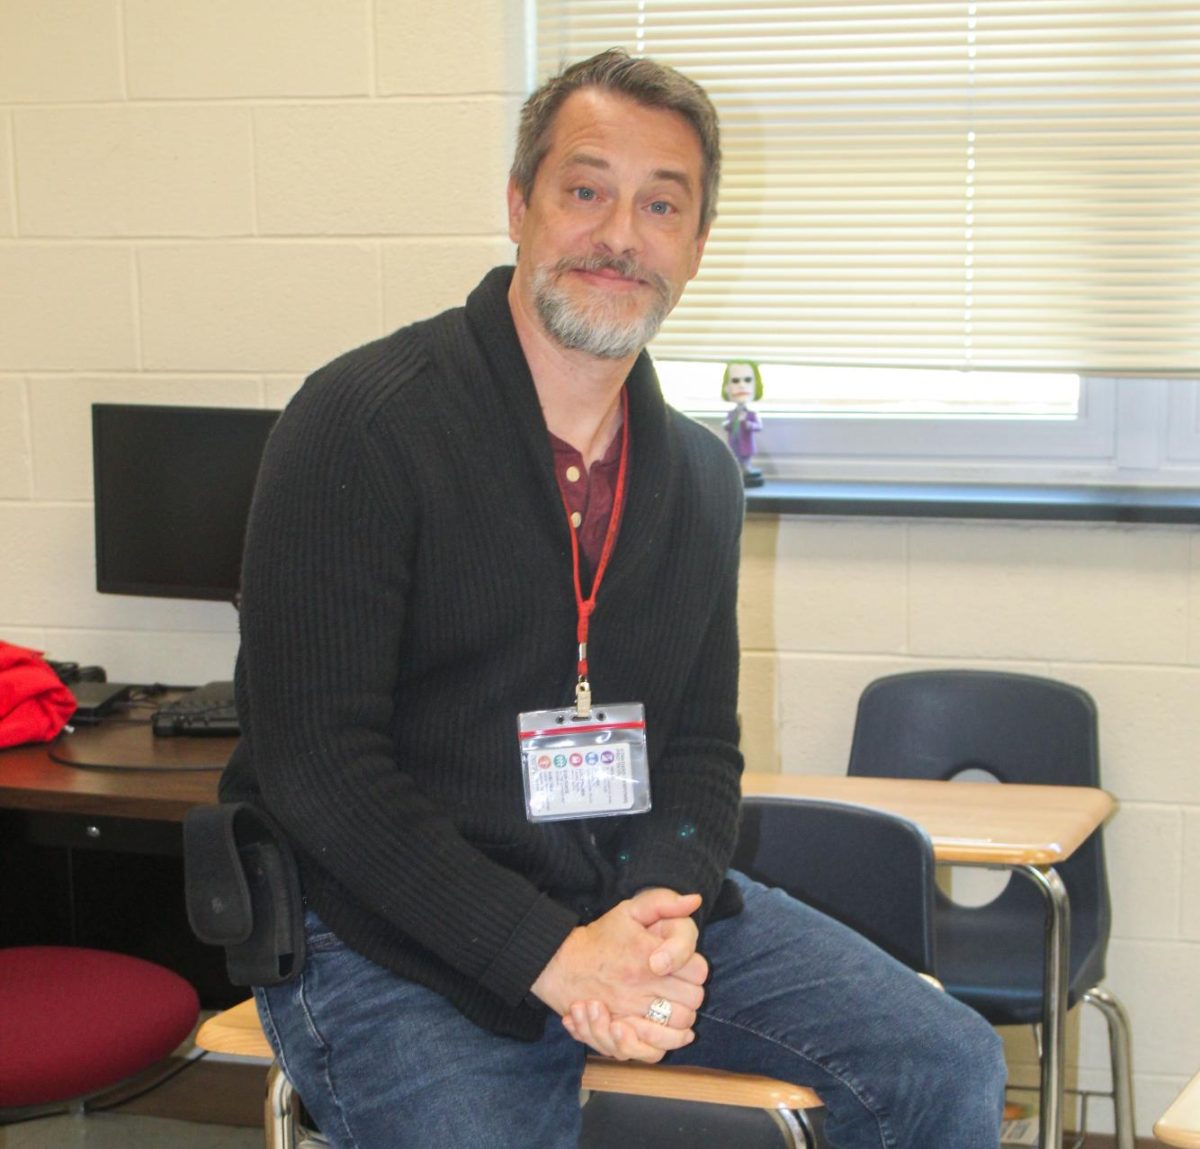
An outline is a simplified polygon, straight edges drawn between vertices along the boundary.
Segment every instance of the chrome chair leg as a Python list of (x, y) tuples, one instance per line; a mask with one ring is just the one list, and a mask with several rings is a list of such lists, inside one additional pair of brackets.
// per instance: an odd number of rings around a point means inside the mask
[(264, 1112), (267, 1149), (296, 1149), (295, 1110), (295, 1094), (291, 1084), (283, 1073), (279, 1063), (275, 1060), (268, 1071)]
[(774, 1122), (793, 1149), (823, 1149), (817, 1138), (815, 1130), (808, 1115), (802, 1110), (781, 1109), (768, 1111)]
[(1107, 1022), (1110, 1051), (1116, 1149), (1135, 1149), (1135, 1124), (1132, 1085), (1132, 1068), (1130, 1026), (1127, 1012), (1115, 995), (1099, 985), (1085, 992), (1082, 997), (1101, 1012)]

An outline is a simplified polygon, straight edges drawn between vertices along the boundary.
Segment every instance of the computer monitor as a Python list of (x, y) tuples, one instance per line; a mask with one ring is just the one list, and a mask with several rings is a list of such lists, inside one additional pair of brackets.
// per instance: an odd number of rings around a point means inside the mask
[(92, 407), (96, 580), (99, 592), (237, 602), (243, 541), (251, 497), (264, 445), (279, 412), (269, 410), (100, 403)]

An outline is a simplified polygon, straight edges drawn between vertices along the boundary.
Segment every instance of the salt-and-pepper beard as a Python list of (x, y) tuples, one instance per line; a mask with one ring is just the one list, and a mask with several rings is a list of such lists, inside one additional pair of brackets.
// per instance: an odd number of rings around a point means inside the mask
[[(618, 360), (635, 355), (652, 339), (671, 310), (670, 287), (662, 276), (639, 267), (633, 260), (619, 257), (592, 256), (580, 258), (566, 257), (550, 267), (540, 266), (533, 271), (532, 282), (534, 299), (539, 317), (547, 332), (565, 349), (582, 351), (599, 358)], [(559, 284), (559, 277), (576, 270), (591, 272), (612, 270), (625, 277), (642, 280), (652, 288), (654, 298), (644, 314), (629, 320), (622, 313), (627, 300), (613, 300), (611, 305), (598, 295), (594, 301), (576, 301)]]

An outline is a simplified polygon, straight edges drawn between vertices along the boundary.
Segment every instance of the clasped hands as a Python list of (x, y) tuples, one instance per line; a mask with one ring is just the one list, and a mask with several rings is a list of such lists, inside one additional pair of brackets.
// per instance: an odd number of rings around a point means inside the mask
[[(568, 1034), (600, 1053), (617, 1059), (659, 1062), (666, 1052), (690, 1044), (697, 1010), (702, 1003), (709, 964), (696, 950), (698, 930), (691, 916), (701, 904), (700, 894), (679, 894), (664, 888), (643, 890), (587, 925), (574, 929), (531, 987), (534, 994), (561, 1017)], [(670, 1003), (670, 1020), (664, 1025), (645, 1017), (651, 1003), (660, 998)]]

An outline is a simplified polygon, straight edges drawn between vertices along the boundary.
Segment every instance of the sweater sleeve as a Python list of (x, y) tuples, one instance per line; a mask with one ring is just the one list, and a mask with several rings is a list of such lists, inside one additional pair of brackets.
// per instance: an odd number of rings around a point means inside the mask
[(414, 480), (372, 437), (369, 419), (360, 410), (349, 411), (343, 388), (307, 385), (280, 418), (264, 456), (247, 535), (243, 572), (241, 663), (248, 714), (243, 715), (262, 798), (302, 854), (331, 876), (358, 904), (506, 1002), (516, 1006), (575, 924), (577, 918), (516, 873), (495, 863), (464, 839), (445, 811), (416, 785), (391, 736), (414, 548), (421, 528), (403, 487)]
[[(654, 757), (651, 812), (628, 820), (617, 851), (617, 896), (625, 898), (648, 886), (664, 886), (682, 893), (699, 892), (705, 900), (696, 918), (703, 924), (715, 906), (736, 842), (743, 760), (738, 747), (737, 707), (739, 654), (737, 623), (737, 589), (742, 495), (740, 481), (732, 460), (721, 454), (718, 467), (708, 470), (716, 504), (730, 508), (725, 536), (712, 550), (722, 555), (720, 573), (710, 585), (708, 623), (686, 676), (676, 715), (665, 734), (665, 744)], [(731, 474), (736, 487), (727, 485)]]

